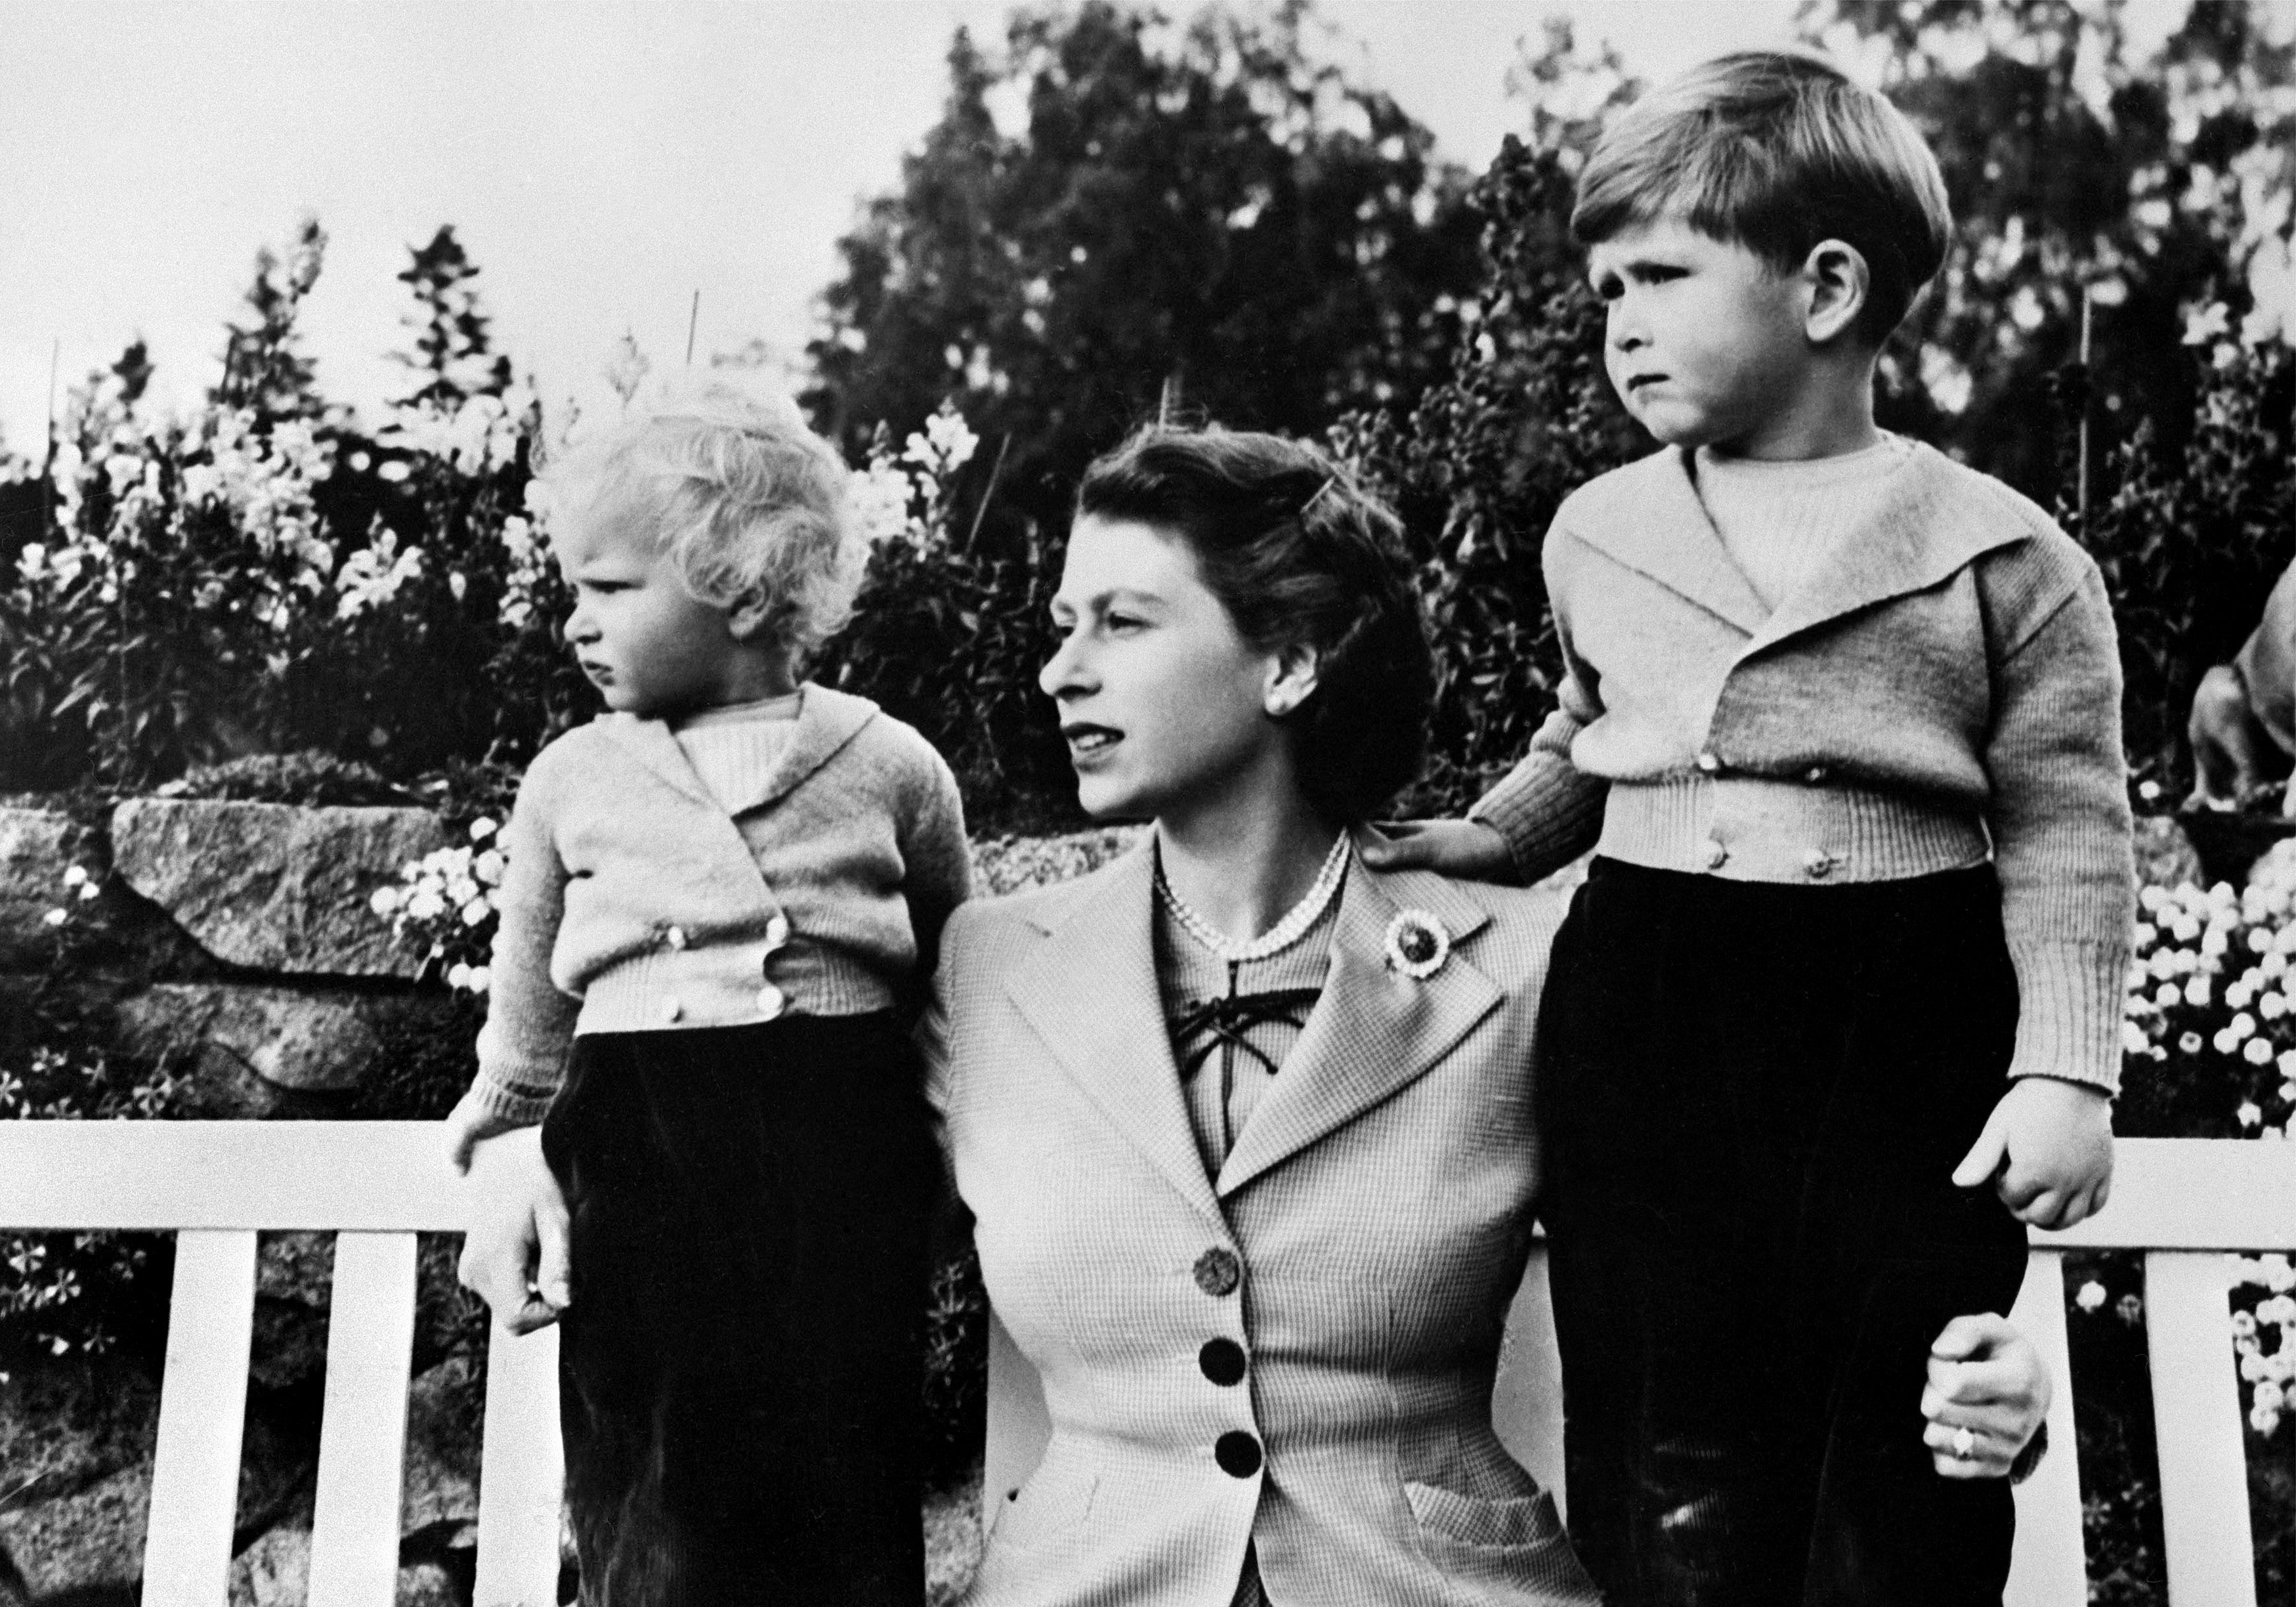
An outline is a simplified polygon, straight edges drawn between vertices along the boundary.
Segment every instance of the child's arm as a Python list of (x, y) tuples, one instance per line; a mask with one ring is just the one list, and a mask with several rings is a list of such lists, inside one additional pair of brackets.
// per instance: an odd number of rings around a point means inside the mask
[(450, 1162), (471, 1178), (471, 1209), (458, 1274), (512, 1332), (526, 1332), (554, 1321), (570, 1299), (565, 1201), (540, 1152), (538, 1123), (556, 1086), (578, 1004), (557, 991), (549, 976), (549, 963), (562, 911), (566, 873), (551, 840), (539, 784), (531, 770), (500, 840), (506, 862), (489, 969), (488, 1014), (479, 1041), (480, 1074), (444, 1124)]
[(916, 976), (931, 979), (938, 963), (940, 933), (950, 914), (972, 895), (972, 865), (961, 798), (954, 775), (937, 752), (929, 749), (931, 773), (921, 778), (920, 794), (904, 820), (899, 845), (904, 863), (904, 890), (918, 953)]
[(1535, 734), (1525, 758), (1472, 806), (1466, 819), (1409, 823), (1386, 827), (1390, 840), (1366, 844), (1362, 852), (1366, 864), (1379, 869), (1424, 868), (1463, 878), (1529, 884), (1552, 873), (1593, 846), (1599, 833), (1608, 783), (1578, 771), (1569, 755), (1577, 734), (1603, 713), (1599, 699), (1588, 689), (1593, 674), (1578, 663), (1563, 638), (1566, 673), (1558, 692), (1558, 704)]
[(2007, 1091), (1954, 1177), (1967, 1187), (1993, 1178), (1997, 1193), (2022, 1220), (2048, 1228), (2072, 1225), (2103, 1204), (2112, 1168), (2109, 1101), (2118, 1086), (2125, 982), (2134, 910), (2134, 881), (2120, 714), (2121, 685), (2117, 643), (2101, 576), (2085, 559), (2070, 585), (2045, 588), (2046, 548), (2028, 555), (2033, 570), (2006, 571), (1997, 597), (2005, 635), (1993, 668), (1994, 725), (1984, 758), (1992, 794), (1988, 816), (2003, 902), (2003, 923), (2019, 989), (2020, 1011)]

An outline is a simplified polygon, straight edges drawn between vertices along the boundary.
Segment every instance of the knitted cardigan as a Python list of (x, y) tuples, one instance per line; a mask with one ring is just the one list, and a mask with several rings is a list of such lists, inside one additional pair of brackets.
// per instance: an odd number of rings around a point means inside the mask
[(1559, 703), (1522, 759), (1471, 812), (1503, 832), (1521, 876), (1536, 880), (1590, 847), (1632, 863), (1730, 878), (1819, 886), (1923, 875), (1992, 858), (2002, 886), (2004, 927), (2021, 997), (2012, 1076), (2044, 1075), (2117, 1089), (2134, 886), (2115, 631), (2097, 566), (2038, 507), (1998, 482), (1917, 446), (1872, 514), (1842, 537), (1808, 583), (1772, 611), (1755, 595), (1706, 517), (1682, 452), (1669, 448), (1588, 483), (1557, 510), (1542, 560), (1567, 669)]
[(709, 794), (664, 722), (612, 712), (551, 742), (529, 767), (504, 835), (507, 864), (474, 1092), (484, 1108), (521, 1121), (540, 1120), (559, 1083), (573, 1035), (735, 1025), (771, 1020), (790, 1009), (815, 1014), (853, 1014), (922, 998), (921, 957), (930, 965), (942, 922), (970, 890), (970, 864), (960, 800), (949, 769), (922, 736), (864, 699), (807, 684), (791, 741), (753, 792), (730, 812)]

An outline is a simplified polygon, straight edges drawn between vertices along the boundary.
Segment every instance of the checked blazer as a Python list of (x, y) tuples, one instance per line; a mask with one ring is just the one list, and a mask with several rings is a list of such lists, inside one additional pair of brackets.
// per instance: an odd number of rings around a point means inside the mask
[[(1250, 1544), (1275, 1607), (1521, 1607), (1598, 1600), (1568, 1546), (1550, 1497), (1505, 1451), (1490, 1429), (1491, 1392), (1505, 1314), (1526, 1264), (1538, 1173), (1530, 1070), (1531, 1033), (1556, 910), (1546, 895), (1349, 865), (1326, 986), (1296, 1046), (1213, 1179), (1192, 1135), (1158, 994), (1152, 949), (1153, 854), (1147, 846), (1078, 881), (959, 908), (947, 931), (924, 1039), (956, 1188), (970, 1210), (990, 1301), (1042, 1379), (1053, 1431), (1044, 1461), (996, 1519), (971, 1599), (980, 1607), (1228, 1607)], [(1421, 981), (1383, 959), (1389, 923), (1405, 909), (1431, 914), (1450, 936), (1448, 960)]]

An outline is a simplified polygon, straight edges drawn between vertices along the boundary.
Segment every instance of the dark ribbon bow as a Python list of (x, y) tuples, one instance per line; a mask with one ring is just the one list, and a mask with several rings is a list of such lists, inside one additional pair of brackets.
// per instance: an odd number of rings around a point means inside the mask
[[(1181, 1055), (1180, 1073), (1183, 1082), (1191, 1080), (1216, 1049), (1225, 1043), (1251, 1055), (1271, 1075), (1277, 1074), (1277, 1064), (1243, 1036), (1250, 1028), (1267, 1022), (1279, 1022), (1304, 1030), (1304, 1021), (1295, 1012), (1311, 1009), (1321, 995), (1321, 988), (1301, 988), (1226, 996), (1185, 1009), (1170, 1023), (1175, 1049)], [(1191, 1039), (1203, 1039), (1191, 1048)]]

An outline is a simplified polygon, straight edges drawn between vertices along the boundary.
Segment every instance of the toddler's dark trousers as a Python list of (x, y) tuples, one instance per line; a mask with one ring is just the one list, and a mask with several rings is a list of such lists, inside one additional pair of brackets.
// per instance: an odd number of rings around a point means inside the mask
[(1929, 1345), (1950, 1316), (2012, 1304), (2026, 1260), (2023, 1232), (1988, 1187), (1964, 1193), (1948, 1181), (2005, 1087), (2019, 1006), (1989, 866), (1889, 883), (1816, 888), (1732, 882), (1597, 860), (1557, 938), (1538, 1040), (1548, 1149), (1551, 1273), (1564, 1383), (1569, 1529), (1611, 1607), (1792, 1607), (1792, 1603), (1998, 1607), (2014, 1523), (2006, 1482), (1945, 1480), (1933, 1470), (1919, 1410)]
[(915, 1053), (890, 1014), (790, 1018), (760, 1026), (578, 1037), (564, 1085), (543, 1125), (543, 1150), (570, 1204), (574, 1302), (562, 1319), (561, 1403), (570, 1505), (585, 1607), (689, 1607), (780, 1603), (916, 1606), (923, 1588), (918, 1457), (927, 1222), (938, 1173)]

